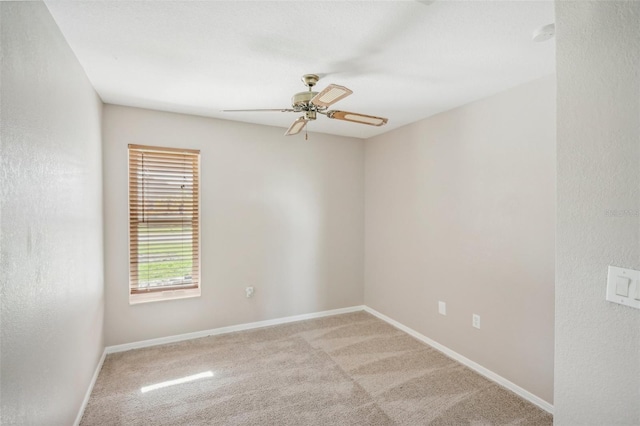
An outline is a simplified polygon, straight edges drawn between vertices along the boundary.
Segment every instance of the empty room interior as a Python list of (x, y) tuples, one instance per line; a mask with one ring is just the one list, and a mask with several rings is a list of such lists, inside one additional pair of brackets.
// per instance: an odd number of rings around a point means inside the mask
[(640, 1), (105, 1), (1, 1), (0, 155), (1, 159), (0, 252), (0, 423), (10, 425), (335, 425), (506, 424), (535, 425), (640, 425)]

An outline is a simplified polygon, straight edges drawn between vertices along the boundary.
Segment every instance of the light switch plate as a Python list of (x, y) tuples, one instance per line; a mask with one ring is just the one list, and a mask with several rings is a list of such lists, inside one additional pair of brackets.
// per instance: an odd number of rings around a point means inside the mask
[(442, 301), (439, 301), (438, 304), (438, 308), (439, 314), (444, 315), (446, 315), (446, 303)]
[(606, 296), (606, 300), (612, 302), (635, 308), (640, 310), (640, 271), (612, 266), (608, 266), (608, 272)]

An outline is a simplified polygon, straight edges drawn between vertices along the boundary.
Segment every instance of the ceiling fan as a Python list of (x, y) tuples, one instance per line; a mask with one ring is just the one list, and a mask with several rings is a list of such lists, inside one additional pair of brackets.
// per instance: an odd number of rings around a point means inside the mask
[(311, 91), (318, 81), (320, 76), (313, 74), (306, 74), (302, 76), (303, 83), (308, 87), (308, 91), (301, 92), (294, 94), (291, 100), (292, 105), (291, 108), (276, 109), (255, 109), (233, 110), (224, 110), (221, 112), (255, 112), (268, 111), (291, 112), (303, 113), (303, 115), (296, 119), (285, 133), (285, 136), (291, 136), (300, 133), (305, 127), (308, 122), (316, 119), (318, 113), (326, 116), (331, 119), (335, 119), (376, 126), (381, 126), (387, 123), (388, 119), (380, 117), (350, 112), (335, 110), (328, 110), (328, 107), (353, 93), (350, 89), (339, 85), (331, 84), (320, 92)]

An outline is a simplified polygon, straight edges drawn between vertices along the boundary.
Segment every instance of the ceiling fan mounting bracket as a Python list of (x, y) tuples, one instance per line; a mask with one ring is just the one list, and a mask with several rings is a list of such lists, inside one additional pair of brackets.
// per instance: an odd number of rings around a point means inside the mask
[(319, 80), (319, 76), (314, 74), (306, 74), (302, 76), (302, 80), (305, 85), (311, 90), (312, 87), (316, 85)]

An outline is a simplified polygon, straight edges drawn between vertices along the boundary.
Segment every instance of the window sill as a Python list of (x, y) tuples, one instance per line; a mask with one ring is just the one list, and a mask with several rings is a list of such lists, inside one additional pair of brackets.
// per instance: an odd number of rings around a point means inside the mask
[(182, 299), (186, 298), (201, 297), (201, 292), (200, 287), (196, 289), (180, 290), (170, 290), (159, 292), (154, 292), (134, 294), (130, 294), (129, 299), (129, 304), (132, 305), (153, 302)]

